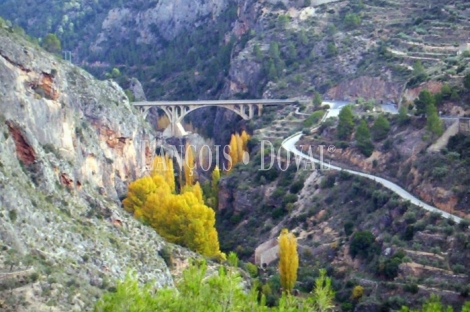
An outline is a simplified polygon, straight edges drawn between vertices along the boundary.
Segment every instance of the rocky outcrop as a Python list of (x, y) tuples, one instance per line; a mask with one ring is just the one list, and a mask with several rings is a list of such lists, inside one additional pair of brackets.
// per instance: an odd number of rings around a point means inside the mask
[[(110, 287), (130, 269), (136, 270), (142, 281), (154, 280), (156, 287), (173, 286), (173, 281), (169, 269), (158, 253), (163, 248), (172, 248), (185, 258), (194, 255), (181, 248), (170, 246), (153, 230), (142, 225), (121, 209), (120, 198), (126, 193), (126, 185), (135, 178), (141, 176), (155, 149), (154, 133), (129, 103), (122, 89), (112, 81), (98, 81), (82, 70), (62, 61), (1, 28), (0, 30), (0, 147), (0, 272), (32, 272), (34, 279), (0, 279), (0, 289), (10, 289), (8, 293), (0, 291), (0, 301), (5, 311), (81, 311), (90, 309), (102, 292)], [(21, 302), (29, 304), (26, 309)]]
[(141, 84), (140, 81), (135, 78), (132, 78), (130, 81), (130, 87), (129, 87), (134, 96), (136, 102), (137, 101), (146, 101), (147, 99), (145, 95), (145, 93)]
[[(215, 19), (229, 3), (225, 0), (200, 1), (184, 0), (176, 2), (172, 0), (164, 0), (157, 2), (149, 7), (145, 6), (135, 10), (131, 7), (117, 8), (110, 10), (102, 23), (102, 31), (99, 35), (98, 42), (110, 40), (115, 41), (117, 36), (128, 40), (137, 31), (136, 39), (138, 43), (154, 44), (163, 39), (168, 40), (172, 39), (183, 30), (196, 27), (201, 20), (206, 18)], [(134, 25), (137, 27), (127, 28), (122, 26), (125, 25)]]
[(420, 92), (423, 90), (429, 90), (432, 94), (440, 92), (442, 87), (443, 83), (438, 81), (427, 81), (418, 87), (410, 89), (406, 89), (403, 95), (403, 96), (406, 101), (411, 102), (418, 97)]
[(361, 76), (357, 78), (341, 82), (340, 84), (330, 89), (326, 94), (327, 97), (334, 100), (354, 100), (360, 97), (367, 99), (374, 99), (380, 101), (399, 103), (401, 95), (402, 86), (395, 82), (385, 80), (380, 77)]

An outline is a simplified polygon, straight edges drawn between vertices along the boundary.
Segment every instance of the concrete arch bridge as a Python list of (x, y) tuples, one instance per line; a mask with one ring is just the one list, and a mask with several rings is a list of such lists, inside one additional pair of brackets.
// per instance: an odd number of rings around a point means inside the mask
[(255, 114), (255, 110), (257, 110), (258, 115), (261, 115), (263, 106), (284, 105), (290, 105), (310, 102), (310, 100), (302, 99), (256, 99), (252, 100), (209, 100), (187, 101), (154, 101), (134, 102), (133, 105), (141, 108), (145, 120), (149, 111), (153, 106), (163, 110), (170, 120), (170, 125), (164, 132), (164, 136), (173, 136), (180, 137), (185, 135), (186, 133), (181, 123), (186, 115), (195, 110), (200, 108), (213, 106), (226, 108), (234, 112), (240, 116), (245, 120), (249, 120), (253, 118)]

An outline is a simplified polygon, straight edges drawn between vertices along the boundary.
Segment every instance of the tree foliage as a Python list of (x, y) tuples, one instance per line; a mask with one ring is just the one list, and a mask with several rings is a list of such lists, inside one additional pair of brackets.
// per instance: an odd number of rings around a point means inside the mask
[(323, 101), (320, 93), (319, 92), (315, 92), (314, 98), (313, 101), (313, 105), (317, 107), (321, 106), (321, 105)]
[(319, 278), (315, 279), (315, 286), (312, 295), (314, 311), (323, 312), (331, 311), (334, 307), (333, 301), (335, 297), (335, 294), (332, 287), (332, 281), (330, 277), (327, 277), (325, 269), (321, 269)]
[(43, 38), (41, 46), (47, 51), (51, 53), (61, 53), (62, 49), (61, 47), (61, 43), (57, 36), (54, 34), (48, 34)]
[(427, 109), (427, 114), (426, 112), (427, 118), (427, 129), (432, 133), (437, 136), (441, 136), (444, 131), (442, 122), (439, 117), (437, 110), (434, 104), (430, 103), (432, 104), (428, 104)]
[(185, 181), (185, 185), (190, 186), (194, 185), (195, 177), (195, 170), (194, 152), (192, 146), (187, 144), (186, 147), (185, 151), (185, 155), (184, 166), (183, 166)]
[(211, 186), (212, 196), (214, 199), (214, 208), (217, 208), (218, 206), (218, 194), (219, 190), (220, 172), (218, 166), (216, 166), (213, 171), (211, 175)]
[(371, 156), (374, 149), (374, 146), (371, 140), (371, 135), (369, 129), (365, 120), (361, 120), (356, 132), (355, 137), (359, 151), (365, 156), (367, 157)]
[(237, 133), (233, 134), (232, 134), (229, 146), (230, 147), (229, 154), (231, 158), (231, 164), (229, 164), (228, 171), (231, 171), (234, 165), (238, 163), (243, 161), (245, 153), (249, 152), (248, 151), (248, 142), (251, 136), (247, 134), (246, 131), (242, 131), (241, 135)]
[(372, 134), (373, 138), (375, 141), (379, 141), (384, 140), (387, 136), (390, 130), (390, 124), (387, 118), (386, 118), (381, 114), (375, 121), (372, 127)]
[(402, 104), (399, 110), (398, 118), (397, 118), (399, 123), (402, 125), (404, 125), (408, 123), (409, 121), (408, 110), (406, 106)]
[(127, 197), (123, 201), (123, 205), (126, 210), (133, 213), (134, 217), (153, 227), (160, 235), (169, 241), (189, 248), (206, 256), (213, 257), (224, 257), (219, 248), (218, 234), (215, 228), (215, 211), (204, 204), (203, 192), (198, 182), (193, 185), (186, 184), (183, 188), (181, 194), (175, 194), (174, 185), (168, 185), (169, 176), (174, 183), (173, 175), (162, 169), (163, 164), (167, 164), (168, 158), (163, 157), (155, 161), (159, 166), (152, 170), (152, 176), (146, 176), (133, 182), (129, 185)]
[(421, 91), (418, 97), (414, 102), (417, 110), (417, 113), (421, 115), (426, 113), (426, 112), (428, 105), (434, 105), (434, 98), (430, 91), (425, 89)]
[(368, 257), (369, 253), (373, 247), (375, 242), (375, 238), (373, 234), (369, 231), (357, 231), (359, 232), (355, 232), (352, 238), (350, 245), (350, 250), (349, 250), (352, 257), (354, 257), (359, 256), (364, 258)]
[(354, 287), (352, 291), (351, 298), (354, 300), (358, 300), (363, 297), (364, 292), (364, 288), (360, 285), (358, 285)]
[(466, 89), (470, 89), (470, 73), (468, 74), (464, 77), (464, 78), (463, 82), (464, 86)]
[(175, 187), (174, 168), (172, 159), (170, 159), (168, 155), (164, 155), (166, 156), (158, 156), (154, 158), (151, 174), (151, 176), (161, 175), (160, 176), (164, 177), (165, 181), (168, 185), (169, 186), (171, 191), (175, 193)]
[(261, 293), (255, 288), (248, 292), (243, 289), (243, 281), (237, 268), (236, 268), (238, 260), (232, 252), (229, 257), (229, 266), (220, 267), (217, 273), (208, 274), (208, 267), (205, 261), (197, 262), (193, 260), (189, 268), (184, 271), (181, 281), (176, 284), (176, 289), (169, 288), (156, 290), (153, 282), (140, 287), (137, 274), (132, 272), (128, 273), (124, 281), (118, 283), (115, 292), (106, 293), (96, 304), (94, 308), (94, 312), (150, 312), (157, 311), (180, 312), (197, 312), (201, 311), (221, 312), (225, 311), (242, 312), (248, 311), (253, 312), (321, 312), (331, 311), (334, 307), (333, 303), (334, 295), (331, 284), (331, 279), (326, 276), (326, 270), (321, 270), (320, 276), (316, 281), (316, 287), (311, 296), (306, 298), (290, 296), (284, 292), (277, 307), (266, 307), (264, 293), (269, 291), (268, 283)]
[[(450, 306), (446, 306), (441, 302), (440, 297), (433, 294), (431, 294), (430, 298), (423, 304), (422, 308), (417, 310), (411, 309), (405, 306), (399, 311), (401, 312), (452, 312), (454, 311), (452, 307)], [(463, 306), (462, 312), (470, 312), (470, 306), (468, 302)]]
[(340, 112), (338, 118), (339, 116), (339, 122), (337, 130), (337, 135), (338, 139), (343, 140), (348, 140), (350, 137), (354, 129), (354, 118), (351, 106), (347, 105), (347, 106), (343, 107)]
[(299, 260), (297, 250), (297, 241), (295, 236), (291, 233), (289, 233), (287, 229), (283, 229), (279, 237), (279, 271), (281, 278), (281, 284), (283, 288), (287, 293), (291, 293), (294, 287), (295, 283), (297, 279), (297, 272), (299, 264)]
[(358, 27), (361, 23), (361, 19), (357, 14), (350, 12), (349, 12), (345, 15), (344, 22), (345, 26), (350, 29)]

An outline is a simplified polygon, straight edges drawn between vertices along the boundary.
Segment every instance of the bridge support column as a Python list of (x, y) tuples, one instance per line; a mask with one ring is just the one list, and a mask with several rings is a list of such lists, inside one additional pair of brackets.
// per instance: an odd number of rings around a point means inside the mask
[(258, 116), (261, 116), (262, 112), (263, 105), (261, 104), (257, 104), (258, 110)]
[(141, 110), (143, 119), (145, 120), (148, 115), (149, 111), (151, 107), (152, 106), (143, 106), (139, 109)]
[(254, 106), (253, 104), (249, 104), (248, 106), (249, 108), (249, 119), (252, 119), (254, 116)]
[(185, 135), (186, 133), (180, 121), (191, 108), (184, 106), (174, 106), (170, 106), (160, 107), (165, 113), (168, 117), (170, 121), (170, 125), (168, 127), (164, 132), (164, 136), (171, 136), (180, 137)]

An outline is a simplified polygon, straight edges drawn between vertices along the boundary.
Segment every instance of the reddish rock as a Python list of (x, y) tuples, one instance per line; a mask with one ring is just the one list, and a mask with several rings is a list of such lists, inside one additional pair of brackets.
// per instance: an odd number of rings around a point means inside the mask
[(36, 158), (36, 154), (33, 148), (26, 140), (20, 128), (12, 123), (7, 121), (7, 125), (10, 133), (15, 142), (17, 155), (18, 159), (23, 163), (27, 165), (35, 162)]

